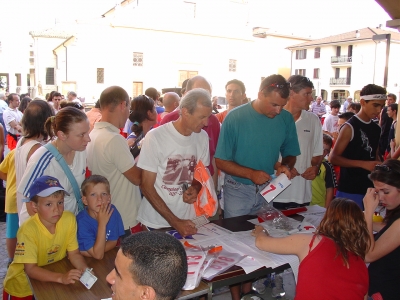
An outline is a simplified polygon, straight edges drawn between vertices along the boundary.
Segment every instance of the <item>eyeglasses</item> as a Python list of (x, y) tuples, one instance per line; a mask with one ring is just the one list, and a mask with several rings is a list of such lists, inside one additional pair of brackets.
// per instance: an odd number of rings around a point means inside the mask
[(400, 174), (398, 171), (394, 170), (390, 167), (386, 165), (376, 165), (374, 170), (377, 171), (392, 172), (396, 172), (394, 173)]
[(268, 88), (271, 87), (272, 87), (280, 89), (289, 88), (290, 90), (291, 84), (290, 82), (287, 82), (283, 84), (273, 83), (268, 86), (266, 86), (260, 90), (263, 91)]

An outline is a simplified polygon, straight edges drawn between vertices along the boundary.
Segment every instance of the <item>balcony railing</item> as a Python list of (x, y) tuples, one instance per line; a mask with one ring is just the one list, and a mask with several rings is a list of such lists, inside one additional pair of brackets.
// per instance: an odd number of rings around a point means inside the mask
[(342, 55), (344, 56), (333, 56), (331, 57), (331, 61), (332, 65), (334, 63), (351, 63), (352, 61), (352, 56)]
[(330, 78), (330, 85), (350, 85), (351, 83), (351, 77), (347, 77), (343, 78)]

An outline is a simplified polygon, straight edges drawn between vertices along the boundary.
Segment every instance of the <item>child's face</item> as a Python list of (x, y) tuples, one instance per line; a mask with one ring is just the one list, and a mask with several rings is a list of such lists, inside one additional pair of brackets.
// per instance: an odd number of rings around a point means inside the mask
[(53, 227), (58, 221), (61, 217), (63, 213), (64, 209), (64, 195), (65, 194), (61, 193), (57, 195), (51, 195), (47, 197), (38, 197), (38, 202), (37, 204), (33, 202), (33, 207), (38, 214), (39, 218), (43, 224), (46, 228)]
[(332, 115), (337, 116), (339, 112), (339, 109), (341, 109), (337, 107), (333, 107), (332, 109), (331, 107), (331, 113)]
[(360, 101), (362, 109), (361, 107), (361, 109), (364, 115), (365, 114), (369, 119), (373, 119), (379, 116), (380, 113), (385, 104), (385, 100), (373, 100), (365, 101), (364, 99), (360, 99), (363, 101)]
[(323, 143), (323, 155), (324, 157), (328, 155), (329, 155), (329, 154), (331, 150), (331, 146), (325, 143)]
[(86, 196), (82, 196), (82, 200), (85, 205), (87, 205), (89, 213), (92, 212), (98, 213), (100, 209), (101, 204), (103, 203), (107, 204), (111, 201), (111, 197), (108, 188), (105, 184), (101, 183), (99, 183), (95, 185), (93, 184), (89, 185), (86, 190)]

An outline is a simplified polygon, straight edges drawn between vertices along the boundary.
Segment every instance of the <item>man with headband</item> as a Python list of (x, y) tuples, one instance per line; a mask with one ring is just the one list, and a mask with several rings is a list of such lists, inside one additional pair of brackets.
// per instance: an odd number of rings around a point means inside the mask
[(341, 127), (337, 141), (330, 155), (330, 163), (340, 166), (340, 180), (336, 197), (342, 197), (352, 199), (363, 209), (363, 198), (369, 187), (374, 187), (368, 176), (374, 168), (376, 164), (379, 164), (378, 145), (381, 132), (381, 127), (371, 120), (378, 117), (385, 104), (386, 98), (386, 89), (380, 86), (372, 84), (365, 85), (360, 93), (360, 98), (361, 110)]

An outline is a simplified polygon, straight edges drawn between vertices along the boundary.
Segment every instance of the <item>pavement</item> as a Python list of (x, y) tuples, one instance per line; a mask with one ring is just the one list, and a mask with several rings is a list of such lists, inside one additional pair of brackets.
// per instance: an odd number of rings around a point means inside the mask
[(6, 223), (4, 222), (0, 222), (0, 272), (0, 295), (2, 295), (3, 291), (3, 282), (7, 271), (8, 253), (7, 255), (6, 244), (5, 234), (6, 230)]

